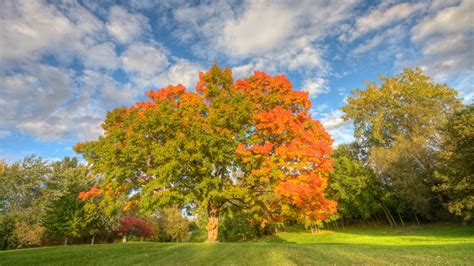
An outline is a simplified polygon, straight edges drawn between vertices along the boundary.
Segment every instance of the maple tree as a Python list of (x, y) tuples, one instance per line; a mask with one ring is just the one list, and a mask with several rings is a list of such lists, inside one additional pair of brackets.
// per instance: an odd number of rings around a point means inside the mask
[(336, 203), (325, 198), (324, 192), (331, 167), (332, 140), (319, 121), (313, 120), (308, 112), (311, 105), (306, 92), (293, 90), (291, 83), (283, 75), (271, 76), (257, 71), (252, 76), (234, 82), (229, 68), (222, 69), (215, 64), (208, 72), (201, 72), (195, 92), (186, 91), (183, 85), (171, 86), (147, 93), (148, 100), (129, 107), (118, 108), (108, 113), (103, 125), (104, 133), (98, 140), (77, 144), (74, 149), (82, 154), (95, 170), (104, 175), (102, 196), (113, 205), (127, 208), (136, 203), (142, 211), (153, 212), (156, 207), (175, 204), (205, 208), (208, 216), (208, 242), (218, 241), (218, 221), (220, 213), (224, 205), (237, 205), (249, 211), (253, 223), (263, 227), (272, 222), (280, 222), (290, 217), (306, 220), (317, 221), (327, 218), (336, 211)]

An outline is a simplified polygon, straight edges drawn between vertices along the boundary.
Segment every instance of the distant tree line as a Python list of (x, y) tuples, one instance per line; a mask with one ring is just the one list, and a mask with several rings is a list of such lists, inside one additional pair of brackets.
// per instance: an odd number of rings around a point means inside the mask
[(0, 161), (0, 249), (8, 249), (46, 245), (77, 243), (114, 242), (121, 239), (165, 241), (184, 241), (188, 239), (190, 222), (182, 215), (180, 210), (173, 208), (157, 210), (155, 214), (147, 216), (140, 215), (137, 211), (132, 209), (120, 212), (111, 212), (104, 205), (94, 189), (96, 184), (101, 180), (100, 175), (93, 174), (85, 165), (79, 164), (76, 158), (65, 158), (61, 161), (49, 162), (35, 156), (29, 156), (21, 161), (10, 164)]

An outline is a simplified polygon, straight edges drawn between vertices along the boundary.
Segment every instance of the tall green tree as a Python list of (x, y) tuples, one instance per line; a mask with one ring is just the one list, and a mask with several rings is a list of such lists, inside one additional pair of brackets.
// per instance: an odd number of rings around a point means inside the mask
[(474, 105), (468, 105), (458, 112), (454, 113), (449, 119), (443, 129), (443, 135), (444, 139), (442, 147), (441, 159), (439, 163), (435, 177), (436, 183), (433, 188), (436, 192), (442, 193), (444, 200), (444, 206), (452, 213), (463, 218), (464, 221), (469, 221), (474, 219), (474, 156)]
[(8, 166), (5, 162), (1, 162), (0, 173), (0, 214), (35, 211), (42, 208), (40, 199), (43, 197), (43, 187), (51, 172), (46, 161), (39, 157), (35, 156), (29, 156), (24, 158), (21, 162), (16, 162)]
[(353, 92), (354, 96), (348, 98), (347, 103), (342, 109), (345, 113), (344, 118), (353, 120), (356, 140), (368, 156), (367, 164), (372, 168), (395, 199), (400, 201), (393, 205), (399, 212), (404, 204), (409, 204), (408, 209), (422, 214), (429, 219), (442, 203), (442, 196), (438, 193), (433, 193), (431, 188), (435, 184), (434, 175), (438, 153), (442, 144), (440, 128), (447, 120), (451, 114), (460, 108), (461, 104), (457, 97), (456, 91), (443, 84), (437, 83), (422, 73), (420, 69), (406, 69), (401, 73), (395, 76), (380, 76), (381, 83), (367, 82), (367, 88), (363, 90), (358, 89)]
[(4, 161), (0, 161), (0, 249), (8, 249), (12, 248), (32, 246), (40, 244), (43, 236), (44, 229), (41, 225), (41, 219), (44, 213), (45, 202), (46, 194), (44, 190), (45, 184), (50, 175), (51, 171), (46, 161), (36, 156), (28, 156), (21, 161), (13, 163), (9, 165)]
[(54, 236), (64, 238), (64, 244), (67, 245), (70, 238), (82, 236), (81, 235), (87, 224), (87, 220), (85, 219), (84, 204), (78, 197), (80, 192), (89, 190), (93, 184), (93, 180), (88, 174), (87, 167), (79, 164), (76, 158), (69, 158), (67, 157), (60, 161), (52, 163), (52, 174), (47, 183), (47, 189), (50, 199), (46, 207), (46, 212), (43, 221), (43, 225), (48, 229), (48, 233)]
[(357, 89), (352, 92), (354, 96), (347, 98), (347, 104), (342, 107), (344, 118), (353, 120), (354, 126), (354, 134), (358, 141), (366, 147), (390, 147), (397, 137), (401, 136), (410, 139), (414, 137), (423, 137), (439, 145), (440, 140), (437, 133), (450, 115), (461, 107), (461, 102), (456, 98), (457, 92), (446, 85), (437, 83), (423, 73), (421, 69), (406, 69), (400, 74), (393, 76), (379, 76), (380, 84), (376, 82), (366, 82), (366, 90)]
[(338, 202), (338, 215), (343, 218), (355, 218), (368, 219), (381, 209), (381, 202), (382, 198), (381, 186), (374, 172), (366, 167), (351, 154), (351, 145), (345, 144), (341, 144), (336, 149), (333, 156), (334, 160), (333, 165), (334, 170), (330, 175), (327, 196), (332, 199)]

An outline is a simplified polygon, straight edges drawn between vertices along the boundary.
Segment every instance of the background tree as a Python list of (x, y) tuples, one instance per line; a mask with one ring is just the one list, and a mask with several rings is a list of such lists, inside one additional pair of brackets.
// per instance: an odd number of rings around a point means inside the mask
[(76, 158), (69, 158), (67, 157), (60, 161), (52, 163), (52, 175), (46, 184), (50, 199), (46, 207), (46, 212), (43, 221), (43, 225), (47, 228), (50, 235), (64, 238), (64, 244), (68, 245), (68, 239), (81, 236), (83, 231), (87, 224), (84, 211), (84, 202), (78, 198), (79, 192), (89, 190), (93, 183), (93, 179), (88, 173), (87, 168), (83, 165), (79, 165)]
[(442, 147), (443, 149), (441, 155), (442, 160), (439, 162), (438, 169), (435, 176), (436, 182), (434, 186), (434, 191), (442, 193), (444, 201), (444, 206), (452, 213), (463, 218), (464, 221), (469, 221), (473, 219), (474, 201), (474, 186), (473, 182), (474, 178), (474, 105), (468, 105), (458, 112), (454, 113), (443, 128), (444, 141)]
[(182, 215), (181, 210), (176, 206), (171, 207), (162, 209), (158, 212), (155, 219), (156, 219), (157, 225), (159, 232), (161, 241), (172, 242), (184, 242), (189, 240), (190, 235), (189, 230), (190, 224), (189, 220)]
[[(460, 108), (461, 104), (456, 97), (456, 91), (443, 84), (436, 83), (422, 73), (420, 69), (405, 69), (401, 74), (394, 76), (381, 77), (381, 85), (368, 81), (366, 91), (355, 89), (353, 97), (349, 97), (347, 103), (342, 109), (345, 113), (344, 118), (354, 120), (355, 136), (360, 146), (368, 155), (368, 164), (381, 179), (382, 184), (388, 189), (393, 199), (399, 199), (399, 203), (393, 204), (398, 212), (402, 209), (413, 211), (423, 215), (429, 220), (436, 213), (443, 200), (440, 194), (433, 193), (435, 164), (442, 141), (440, 128), (452, 113)], [(402, 206), (408, 203), (408, 208)]]
[(288, 80), (282, 76), (271, 77), (258, 71), (252, 77), (233, 83), (230, 68), (223, 70), (215, 65), (206, 73), (201, 73), (196, 89), (196, 93), (188, 92), (180, 85), (149, 92), (147, 101), (138, 103), (130, 108), (119, 108), (109, 112), (103, 126), (105, 135), (97, 140), (76, 145), (75, 150), (83, 155), (97, 172), (103, 173), (108, 189), (104, 191), (104, 198), (129, 195), (128, 203), (138, 203), (141, 209), (152, 213), (157, 207), (178, 203), (205, 207), (208, 215), (208, 242), (218, 241), (218, 222), (219, 214), (224, 204), (233, 204), (248, 208), (256, 206), (270, 215), (260, 216), (260, 224), (264, 226), (279, 213), (296, 213), (312, 219), (319, 219), (335, 211), (335, 203), (324, 198), (327, 176), (330, 169), (331, 139), (319, 122), (312, 120), (309, 114), (310, 103), (307, 93), (294, 91)]
[(378, 212), (381, 208), (381, 186), (374, 172), (367, 168), (351, 154), (351, 145), (345, 144), (340, 144), (334, 152), (334, 162), (333, 164), (334, 170), (330, 175), (327, 193), (328, 198), (335, 200), (338, 204), (338, 213), (344, 224), (344, 218), (363, 219), (368, 219)]
[(429, 77), (424, 75), (420, 68), (416, 69), (406, 69), (401, 73), (395, 76), (378, 76), (381, 80), (380, 86), (375, 82), (366, 82), (367, 89), (363, 90), (357, 89), (353, 91), (354, 96), (348, 98), (346, 105), (342, 107), (345, 119), (352, 119), (354, 124), (354, 133), (359, 143), (363, 143), (365, 148), (374, 147), (390, 147), (399, 135), (409, 139), (413, 137), (423, 137), (432, 142), (439, 145), (439, 126), (445, 123), (449, 115), (460, 108), (461, 104), (457, 97), (457, 92), (443, 84), (436, 83)]
[(103, 195), (102, 190), (96, 187), (92, 187), (89, 191), (85, 192), (83, 191), (79, 193), (78, 198), (84, 202), (83, 209), (83, 213), (85, 221), (85, 227), (91, 237), (91, 244), (95, 243), (96, 237), (99, 233), (105, 236), (114, 232), (118, 229), (119, 223), (119, 217), (120, 213), (113, 210), (108, 212), (107, 206), (104, 206)]
[(51, 171), (48, 166), (47, 162), (36, 156), (29, 156), (24, 158), (21, 162), (16, 162), (9, 165), (0, 160), (0, 249), (7, 249), (39, 245), (43, 236), (44, 229), (41, 225), (41, 218), (44, 212), (46, 194), (44, 190), (45, 183), (49, 176)]

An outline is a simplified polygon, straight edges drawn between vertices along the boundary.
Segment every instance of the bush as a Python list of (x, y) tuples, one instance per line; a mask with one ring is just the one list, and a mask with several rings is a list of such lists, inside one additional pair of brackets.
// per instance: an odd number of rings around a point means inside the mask
[(29, 224), (25, 222), (21, 221), (16, 224), (15, 228), (14, 233), (16, 239), (16, 243), (18, 248), (37, 246), (40, 246), (42, 243), (42, 239), (46, 230), (43, 226), (36, 224)]
[(3, 250), (8, 249), (12, 249), (16, 248), (15, 229), (15, 220), (12, 216), (6, 215), (0, 215), (0, 249)]
[(150, 218), (150, 222), (153, 226), (154, 230), (154, 235), (153, 239), (157, 241), (164, 242), (182, 242), (189, 241), (190, 237), (190, 224), (189, 220), (184, 217), (181, 212), (179, 208), (175, 207), (161, 209), (156, 215)]

